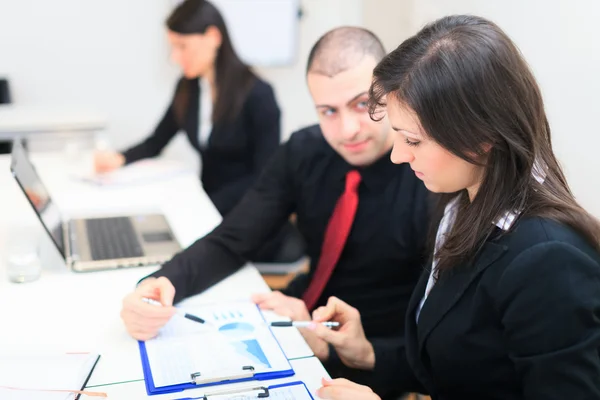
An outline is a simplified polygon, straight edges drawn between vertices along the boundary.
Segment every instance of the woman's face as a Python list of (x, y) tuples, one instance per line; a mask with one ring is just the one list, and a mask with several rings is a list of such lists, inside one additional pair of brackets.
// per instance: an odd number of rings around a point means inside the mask
[(451, 193), (467, 189), (472, 200), (477, 192), (483, 176), (484, 168), (470, 163), (451, 153), (425, 134), (414, 111), (400, 104), (397, 100), (388, 99), (387, 112), (390, 123), (396, 133), (391, 158), (395, 164), (408, 163), (415, 172), (416, 176), (423, 181), (425, 185), (430, 191), (438, 193)]
[(209, 70), (213, 69), (218, 50), (221, 43), (219, 30), (213, 27), (209, 27), (204, 34), (181, 34), (168, 30), (168, 38), (171, 48), (171, 57), (173, 61), (179, 65), (185, 77), (189, 79), (197, 78), (206, 74)]

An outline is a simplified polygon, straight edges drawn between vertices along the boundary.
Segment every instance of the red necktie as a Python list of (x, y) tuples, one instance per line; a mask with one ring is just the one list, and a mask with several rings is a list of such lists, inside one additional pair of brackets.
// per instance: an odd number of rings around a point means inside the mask
[(358, 204), (358, 197), (357, 190), (361, 177), (358, 171), (352, 170), (347, 173), (345, 190), (338, 200), (335, 207), (326, 229), (323, 242), (320, 258), (310, 284), (303, 296), (303, 298), (308, 310), (312, 310), (315, 306), (332, 274), (342, 252), (354, 220)]

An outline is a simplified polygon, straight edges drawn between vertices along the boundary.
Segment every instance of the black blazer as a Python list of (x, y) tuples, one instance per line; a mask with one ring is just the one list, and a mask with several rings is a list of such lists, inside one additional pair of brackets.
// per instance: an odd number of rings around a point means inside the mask
[[(272, 87), (266, 82), (256, 78), (235, 121), (214, 125), (206, 147), (201, 149), (198, 139), (198, 129), (199, 99), (200, 91), (197, 79), (187, 80), (182, 78), (178, 83), (173, 100), (153, 134), (143, 142), (123, 152), (127, 163), (158, 155), (180, 129), (184, 130), (192, 147), (200, 154), (202, 161), (201, 181), (205, 190), (221, 214), (225, 215), (234, 207), (252, 184), (280, 143), (280, 111)], [(183, 124), (179, 123), (174, 106), (178, 91), (182, 90), (185, 84), (188, 91), (187, 109)]]
[(525, 399), (529, 400), (600, 399), (600, 255), (575, 232), (561, 224), (543, 218), (523, 218), (510, 233), (487, 241), (472, 266), (461, 268), (440, 278), (431, 291), (416, 322), (415, 313), (423, 295), (428, 278), (428, 272), (423, 274), (410, 300), (406, 322), (406, 356), (415, 376), (434, 400), (483, 399)]

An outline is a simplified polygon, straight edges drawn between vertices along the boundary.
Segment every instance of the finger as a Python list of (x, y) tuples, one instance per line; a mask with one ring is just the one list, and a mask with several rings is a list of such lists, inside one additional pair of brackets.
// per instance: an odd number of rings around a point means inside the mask
[(139, 340), (141, 337), (148, 338), (154, 337), (158, 334), (159, 330), (160, 329), (157, 329), (153, 330), (142, 327), (140, 327), (136, 325), (129, 325), (131, 326), (127, 326), (127, 330), (131, 335)]
[(165, 277), (159, 277), (155, 282), (157, 288), (158, 288), (160, 295), (160, 302), (165, 306), (173, 306), (173, 300), (175, 296), (175, 289), (173, 285), (170, 280)]
[(174, 307), (159, 306), (148, 304), (142, 300), (142, 297), (135, 293), (123, 299), (123, 309), (131, 313), (140, 318), (165, 320), (166, 322), (175, 314), (176, 310)]
[(330, 320), (335, 320), (337, 314), (343, 311), (345, 303), (340, 300), (336, 297), (332, 296), (328, 300), (326, 305), (320, 307), (313, 312), (313, 316), (315, 320), (320, 322)]
[(150, 319), (162, 320), (166, 321), (170, 320), (177, 311), (175, 307), (159, 306), (148, 304), (140, 300), (139, 302), (129, 308), (130, 311), (136, 314), (141, 318)]
[(345, 331), (335, 331), (331, 329), (326, 327), (319, 323), (313, 323), (307, 328), (314, 332), (315, 335), (326, 342), (331, 344), (335, 347), (339, 346), (343, 346), (350, 338), (350, 334)]
[(316, 321), (322, 322), (332, 318), (332, 317), (329, 316), (331, 312), (328, 308), (324, 306), (320, 306), (312, 312), (312, 319)]
[(349, 399), (356, 400), (374, 400), (380, 398), (372, 392), (366, 392), (353, 387), (333, 385), (331, 386), (324, 386), (318, 389), (317, 392), (318, 396), (322, 399), (335, 400), (345, 400)]
[(264, 301), (261, 301), (263, 302), (257, 304), (260, 309), (265, 310), (274, 310), (277, 308), (281, 308), (282, 304), (280, 300), (276, 299), (268, 299)]
[(158, 300), (158, 298), (155, 298), (157, 293), (155, 291), (157, 278), (149, 277), (141, 281), (136, 287), (135, 292), (141, 295), (141, 296), (148, 297)]
[(146, 327), (142, 327), (137, 324), (127, 320), (128, 319), (124, 318), (125, 326), (127, 331), (134, 339), (139, 340), (146, 340), (156, 336), (160, 329), (161, 328), (150, 329)]
[(274, 292), (268, 294), (264, 296), (261, 302), (256, 304), (262, 309), (266, 309), (273, 310), (280, 307), (284, 307), (291, 308), (290, 298), (281, 294), (280, 292)]
[(284, 305), (279, 305), (271, 308), (270, 309), (276, 314), (280, 316), (290, 318), (291, 320), (295, 320), (295, 314), (292, 309), (289, 308)]
[(354, 382), (344, 378), (339, 378), (331, 380), (332, 379), (327, 379), (323, 378), (321, 383), (325, 386), (343, 386), (353, 388), (360, 391), (366, 392), (368, 393), (373, 391), (370, 387), (358, 384)]
[(356, 309), (336, 297), (333, 296), (328, 299), (327, 305), (316, 310), (317, 314), (315, 320), (316, 321), (320, 322), (329, 320), (339, 322), (343, 325), (344, 324), (351, 321), (360, 321), (360, 314)]
[(265, 299), (259, 303), (257, 303), (260, 309), (268, 310), (272, 310), (276, 308), (281, 307), (281, 301), (278, 299), (272, 298), (269, 298)]
[(253, 303), (259, 304), (263, 302), (272, 297), (272, 292), (267, 292), (269, 293), (258, 293), (252, 294), (251, 299)]
[(129, 327), (134, 330), (152, 335), (156, 335), (165, 324), (150, 323), (147, 321), (140, 321), (134, 319), (129, 323)]
[(168, 307), (172, 306), (175, 293), (175, 289), (170, 280), (164, 277), (157, 278), (148, 278), (143, 281), (138, 286), (135, 291), (139, 296), (141, 298), (147, 297), (160, 302), (163, 305)]
[(128, 311), (124, 311), (121, 313), (121, 317), (126, 327), (133, 329), (140, 330), (146, 332), (156, 332), (159, 330), (169, 322), (169, 319), (153, 319), (143, 318), (136, 314)]
[(133, 330), (128, 330), (128, 332), (135, 340), (144, 341), (149, 340), (155, 337), (157, 335), (155, 334), (151, 334), (139, 331)]
[(279, 291), (272, 291), (274, 292), (262, 293), (257, 293), (253, 295), (252, 294), (252, 299), (256, 304), (260, 306), (260, 304), (271, 301), (271, 302), (275, 301), (276, 302), (284, 301), (288, 297), (284, 295)]

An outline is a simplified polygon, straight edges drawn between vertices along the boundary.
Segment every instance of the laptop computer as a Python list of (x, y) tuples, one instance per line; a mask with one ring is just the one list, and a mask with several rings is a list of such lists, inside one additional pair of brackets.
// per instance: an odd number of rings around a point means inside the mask
[(82, 272), (159, 264), (168, 260), (181, 249), (165, 217), (160, 214), (118, 215), (107, 217), (79, 218), (63, 220), (57, 207), (50, 197), (29, 157), (22, 140), (15, 140), (12, 149), (11, 170), (12, 174), (33, 208), (47, 233), (64, 259), (68, 267), (75, 271)]

